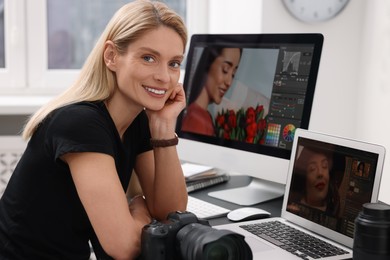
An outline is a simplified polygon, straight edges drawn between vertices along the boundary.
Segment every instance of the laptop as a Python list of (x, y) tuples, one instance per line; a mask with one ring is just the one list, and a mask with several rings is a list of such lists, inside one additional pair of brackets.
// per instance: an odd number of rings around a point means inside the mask
[[(299, 128), (295, 131), (281, 216), (264, 219), (214, 226), (218, 229), (228, 229), (243, 235), (253, 251), (253, 259), (351, 259), (354, 233), (354, 222), (364, 203), (371, 202), (378, 202), (378, 196), (385, 154), (385, 150), (383, 146), (343, 138), (315, 132)], [(301, 247), (296, 247), (290, 243), (296, 242), (300, 236), (307, 233), (320, 242), (303, 242), (303, 244), (315, 245), (322, 242), (319, 249), (313, 249), (316, 255)], [(299, 231), (300, 235), (285, 234), (281, 243), (271, 232), (284, 225)], [(322, 250), (329, 246), (338, 248), (336, 249)], [(277, 231), (275, 235), (280, 235), (283, 231)], [(269, 231), (255, 231), (261, 228)]]

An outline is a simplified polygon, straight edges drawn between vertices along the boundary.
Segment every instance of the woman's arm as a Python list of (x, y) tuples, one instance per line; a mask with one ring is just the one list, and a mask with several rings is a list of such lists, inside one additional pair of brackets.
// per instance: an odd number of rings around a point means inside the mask
[(138, 195), (143, 195), (143, 192), (141, 187), (139, 181), (138, 177), (135, 171), (133, 170), (126, 194), (126, 195), (128, 199), (129, 200), (134, 197)]
[(187, 201), (187, 194), (186, 185), (181, 166), (175, 146), (166, 147), (156, 148), (152, 151), (143, 153), (138, 156), (135, 169), (137, 173), (150, 212), (153, 217), (159, 220), (164, 220), (170, 212), (177, 211), (183, 211), (186, 209)]
[[(145, 195), (147, 204), (150, 212), (154, 218), (161, 220), (165, 219), (170, 212), (180, 210), (182, 211), (186, 209), (187, 201), (187, 196), (186, 185), (177, 151), (175, 146), (169, 146), (165, 147), (154, 147), (152, 151), (143, 153), (138, 156), (135, 168), (143, 191)], [(185, 96), (182, 84), (177, 84), (170, 94), (169, 98), (162, 109), (158, 111), (146, 110), (149, 121), (149, 125), (151, 137), (156, 140), (168, 140), (176, 137), (175, 130), (177, 117), (186, 105)]]
[(140, 196), (129, 205), (116, 171), (114, 160), (111, 156), (99, 153), (71, 153), (63, 156), (62, 159), (68, 164), (79, 196), (101, 245), (107, 254), (116, 259), (134, 259), (140, 252), (140, 246), (141, 231), (143, 226), (151, 221), (146, 205)]

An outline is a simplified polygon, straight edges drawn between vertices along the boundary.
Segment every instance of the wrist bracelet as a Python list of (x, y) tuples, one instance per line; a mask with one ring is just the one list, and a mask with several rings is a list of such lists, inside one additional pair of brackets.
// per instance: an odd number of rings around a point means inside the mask
[(178, 144), (178, 137), (176, 133), (175, 132), (175, 137), (171, 139), (150, 139), (150, 143), (152, 147), (165, 147), (174, 146)]

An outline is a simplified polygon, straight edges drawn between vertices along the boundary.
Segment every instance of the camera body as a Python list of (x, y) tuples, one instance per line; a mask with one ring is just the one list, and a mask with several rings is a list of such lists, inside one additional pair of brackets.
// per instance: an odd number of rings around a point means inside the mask
[(141, 236), (141, 251), (140, 260), (207, 260), (218, 259), (233, 260), (237, 259), (244, 260), (253, 260), (252, 250), (246, 242), (244, 236), (229, 230), (217, 229), (212, 228), (206, 220), (197, 218), (196, 215), (190, 212), (171, 212), (163, 223), (155, 220), (143, 228)]
[(176, 236), (179, 230), (183, 228), (183, 227), (192, 223), (198, 223), (209, 226), (208, 222), (204, 220), (199, 220), (193, 213), (187, 212), (178, 212), (173, 212), (168, 215), (167, 219), (164, 223), (154, 220), (149, 224), (144, 227), (142, 231), (141, 242), (142, 246), (141, 259), (145, 260), (149, 260), (181, 259), (178, 250), (178, 246), (176, 242)]

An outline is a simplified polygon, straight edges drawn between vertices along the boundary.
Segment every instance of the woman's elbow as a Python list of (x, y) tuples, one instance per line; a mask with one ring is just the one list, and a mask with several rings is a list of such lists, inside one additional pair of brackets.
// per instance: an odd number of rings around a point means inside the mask
[(107, 246), (106, 253), (116, 260), (131, 260), (135, 259), (140, 255), (141, 249), (140, 240), (132, 243), (126, 243), (126, 244), (121, 242), (114, 244), (116, 245)]

